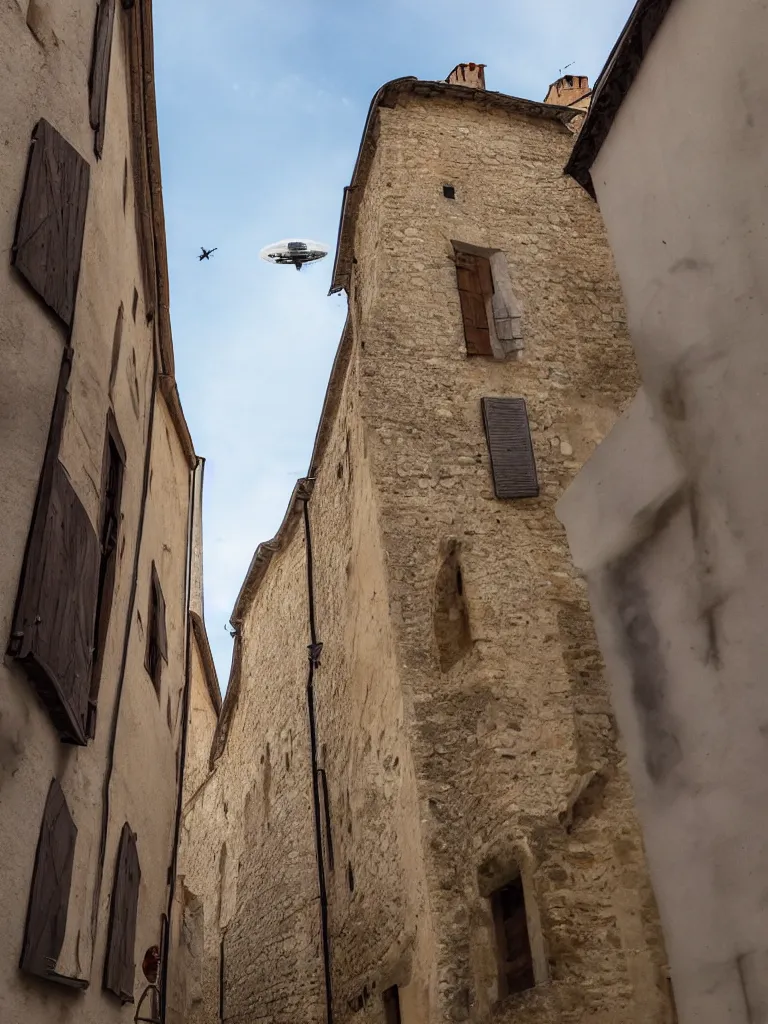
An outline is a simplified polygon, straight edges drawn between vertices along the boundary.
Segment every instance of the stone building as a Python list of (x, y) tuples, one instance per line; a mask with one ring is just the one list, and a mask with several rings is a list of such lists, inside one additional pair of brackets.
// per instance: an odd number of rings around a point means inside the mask
[(510, 1021), (670, 1024), (674, 1019), (663, 942), (583, 584), (572, 568), (554, 503), (638, 389), (620, 290), (599, 214), (589, 197), (561, 173), (574, 141), (569, 126), (584, 111), (485, 91), (483, 65), (466, 64), (441, 83), (402, 78), (382, 86), (371, 103), (351, 184), (344, 194), (332, 289), (348, 294), (349, 314), (330, 378), (309, 472), (297, 483), (278, 533), (255, 552), (232, 615), (235, 643), (231, 675), (221, 714), (201, 684), (193, 708), (194, 734), (212, 745), (207, 773), (200, 747), (189, 754), (179, 867), (180, 951), (187, 1021), (358, 1022)]
[[(169, 940), (165, 922), (171, 910), (186, 715), (195, 647), (206, 647), (199, 601), (191, 618), (193, 520), (198, 520), (202, 465), (195, 453), (177, 394), (169, 319), (168, 286), (153, 85), (150, 5), (86, 0), (12, 0), (0, 5), (0, 65), (4, 68), (0, 175), (0, 352), (0, 468), (3, 541), (0, 551), (0, 623), (4, 655), (0, 669), (0, 850), (3, 920), (0, 936), (0, 1019), (6, 1024), (64, 1021), (98, 1024), (132, 1020), (148, 982), (141, 969), (145, 951), (156, 945), (162, 961)], [(141, 1008), (145, 1016), (156, 1014), (164, 988), (163, 973)]]
[[(569, 173), (598, 199), (620, 275), (643, 388), (568, 490), (558, 506), (575, 561), (588, 580), (591, 605), (610, 677), (668, 947), (682, 1024), (743, 1024), (766, 1019), (768, 927), (762, 908), (768, 898), (768, 829), (764, 817), (768, 780), (765, 608), (768, 604), (768, 493), (762, 468), (768, 428), (766, 326), (768, 315), (768, 246), (765, 229), (765, 169), (768, 162), (768, 72), (762, 53), (768, 32), (768, 7), (748, 0), (640, 0), (595, 88), (593, 104), (568, 166)], [(706, 82), (707, 116), (692, 116), (690, 89)]]

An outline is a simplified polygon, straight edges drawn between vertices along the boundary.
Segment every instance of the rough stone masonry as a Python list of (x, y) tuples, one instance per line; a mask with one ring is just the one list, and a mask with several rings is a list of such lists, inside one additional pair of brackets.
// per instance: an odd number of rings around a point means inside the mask
[[(196, 788), (186, 799), (180, 869), (188, 906), (186, 940), (189, 1021), (360, 1022), (513, 1021), (517, 1024), (672, 1024), (674, 1017), (660, 928), (584, 589), (571, 564), (553, 505), (638, 388), (618, 284), (597, 207), (563, 174), (578, 110), (522, 100), (466, 85), (399, 79), (374, 97), (344, 208), (332, 289), (348, 292), (349, 317), (334, 366), (307, 479), (298, 483), (277, 536), (257, 550), (233, 615), (237, 636), (230, 684), (220, 717), (200, 704), (202, 748), (191, 750)], [(539, 491), (536, 497), (498, 498), (488, 440), (502, 459), (530, 459), (526, 436), (494, 436), (483, 427), (483, 398), (524, 399)], [(470, 356), (470, 336), (488, 340), (488, 353)], [(460, 286), (457, 264), (481, 283)], [(451, 77), (483, 86), (480, 72)]]

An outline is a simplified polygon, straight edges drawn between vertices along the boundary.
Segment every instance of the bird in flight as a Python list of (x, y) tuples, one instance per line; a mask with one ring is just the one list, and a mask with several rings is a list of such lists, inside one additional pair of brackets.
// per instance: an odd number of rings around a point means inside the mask
[(204, 259), (208, 260), (213, 252), (218, 250), (214, 248), (207, 250), (203, 247), (201, 247), (201, 254), (198, 258), (200, 262)]

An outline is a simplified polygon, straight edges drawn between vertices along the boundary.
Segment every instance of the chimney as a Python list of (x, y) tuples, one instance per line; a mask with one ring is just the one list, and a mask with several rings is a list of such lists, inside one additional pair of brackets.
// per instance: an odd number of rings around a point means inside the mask
[(575, 107), (579, 109), (588, 109), (591, 95), (588, 78), (584, 76), (567, 74), (561, 77), (550, 86), (544, 102), (550, 104)]
[(475, 89), (485, 89), (485, 78), (484, 74), (485, 64), (469, 63), (458, 64), (449, 75), (446, 81), (449, 84), (460, 85)]

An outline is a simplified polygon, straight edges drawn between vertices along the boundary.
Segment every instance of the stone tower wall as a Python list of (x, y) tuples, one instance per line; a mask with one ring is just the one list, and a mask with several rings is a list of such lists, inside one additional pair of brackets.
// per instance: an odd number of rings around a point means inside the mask
[[(474, 98), (405, 96), (378, 113), (374, 147), (356, 209), (350, 313), (320, 430), (309, 502), (315, 619), (323, 651), (315, 678), (318, 761), (328, 785), (334, 868), (324, 839), (335, 1022), (385, 1022), (381, 991), (398, 984), (404, 1024), (468, 1021), (671, 1024), (661, 936), (582, 583), (572, 570), (553, 504), (636, 390), (637, 381), (617, 282), (597, 209), (561, 172), (573, 137), (560, 121), (505, 111), (476, 93)], [(208, 892), (222, 841), (231, 867), (222, 884), (225, 938), (226, 1019), (324, 1020), (324, 992), (306, 695), (309, 612), (301, 501), (289, 510), (258, 586), (247, 594), (233, 672), (220, 727), (227, 741), (200, 799), (216, 803), (205, 815), (192, 804), (187, 817), (188, 883)], [(502, 252), (522, 314), (523, 352), (506, 362), (466, 355), (451, 240)], [(479, 400), (494, 396), (523, 396), (528, 406), (542, 496), (522, 501), (498, 501), (494, 495)], [(498, 1003), (496, 954), (488, 895), (518, 870), (522, 874), (538, 987)]]

